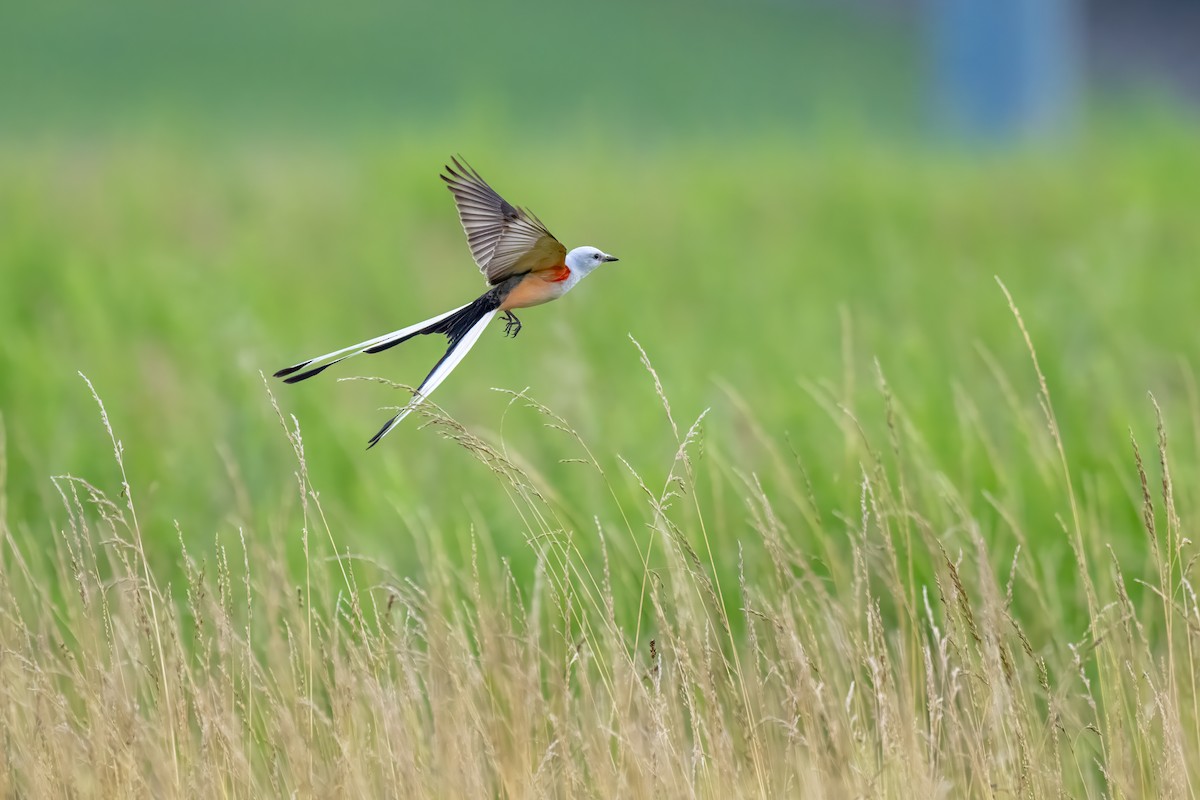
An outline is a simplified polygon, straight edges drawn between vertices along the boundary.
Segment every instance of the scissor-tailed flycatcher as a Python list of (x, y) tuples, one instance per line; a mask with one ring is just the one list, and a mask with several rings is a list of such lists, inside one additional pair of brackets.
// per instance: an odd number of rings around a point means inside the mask
[(368, 449), (375, 445), (443, 382), (477, 341), (496, 314), (503, 311), (506, 321), (505, 334), (515, 337), (522, 327), (512, 310), (542, 304), (563, 296), (600, 264), (619, 260), (594, 247), (578, 247), (569, 253), (535, 215), (525, 209), (514, 207), (497, 194), (474, 169), (455, 158), (452, 167), (447, 165), (442, 176), (454, 196), (457, 209), (474, 260), (488, 281), (489, 289), (473, 302), (410, 326), (291, 366), (274, 374), (292, 384), (317, 375), (334, 364), (360, 353), (379, 353), (420, 334), (444, 334), (450, 346), (422, 383), (409, 403), (370, 439)]

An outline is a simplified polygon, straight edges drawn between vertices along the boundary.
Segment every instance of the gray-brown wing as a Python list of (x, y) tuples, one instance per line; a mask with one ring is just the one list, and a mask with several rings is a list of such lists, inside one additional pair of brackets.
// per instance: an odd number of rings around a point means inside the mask
[(531, 212), (511, 205), (492, 189), (476, 171), (455, 157), (442, 176), (454, 196), (458, 212), (474, 259), (490, 284), (497, 284), (511, 275), (554, 268), (564, 263), (566, 249)]

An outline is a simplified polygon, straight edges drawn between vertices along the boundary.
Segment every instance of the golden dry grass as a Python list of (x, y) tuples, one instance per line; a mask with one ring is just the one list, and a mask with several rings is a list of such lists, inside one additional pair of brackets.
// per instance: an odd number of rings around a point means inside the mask
[[(641, 353), (679, 447), (660, 482), (639, 481), (645, 503), (583, 526), (566, 521), (535, 466), (432, 409), (430, 423), (489, 466), (521, 513), (537, 565), (532, 583), (519, 581), (489, 542), (485, 522), (472, 532), (470, 569), (455, 569), (433, 513), (415, 508), (407, 516), (422, 555), (419, 581), (345, 550), (323, 513), (297, 424), (279, 415), (296, 455), (297, 530), (305, 559), (289, 564), (283, 542), (255, 529), (217, 536), (209, 558), (195, 558), (179, 539), (187, 586), (166, 586), (150, 564), (138, 520), (139, 488), (124, 482), (122, 445), (106, 420), (122, 482), (107, 490), (75, 477), (56, 478), (66, 521), (52, 541), (5, 525), (0, 553), (0, 795), (38, 797), (1081, 797), (1192, 797), (1200, 774), (1195, 652), (1200, 640), (1194, 552), (1171, 478), (1172, 451), (1160, 421), (1153, 459), (1134, 441), (1128, 460), (1129, 485), (1142, 504), (1147, 558), (1122, 565), (1105, 540), (1116, 519), (1077, 499), (1047, 386), (1030, 343), (1040, 403), (1013, 409), (1012, 434), (1028, 438), (1035, 469), (1058, 470), (1058, 532), (1039, 531), (1016, 498), (991, 497), (999, 528), (923, 456), (921, 443), (880, 374), (879, 410), (890, 436), (870, 442), (847, 410), (837, 411), (860, 474), (857, 506), (819, 507), (805, 472), (822, 466), (763, 439), (776, 467), (768, 482), (704, 447), (703, 420), (678, 421), (646, 353)], [(711, 503), (741, 505), (750, 535), (715, 551), (704, 509)], [(613, 481), (569, 423), (521, 393), (511, 396), (579, 443), (581, 463), (601, 491)], [(1077, 569), (1068, 582), (1040, 568), (1037, 543), (1052, 535), (1071, 544)], [(1080, 593), (1088, 616), (1082, 623), (1060, 597)], [(583, 553), (583, 540), (592, 539), (600, 559)], [(763, 438), (747, 417), (747, 437)], [(619, 597), (631, 585), (637, 603)]]

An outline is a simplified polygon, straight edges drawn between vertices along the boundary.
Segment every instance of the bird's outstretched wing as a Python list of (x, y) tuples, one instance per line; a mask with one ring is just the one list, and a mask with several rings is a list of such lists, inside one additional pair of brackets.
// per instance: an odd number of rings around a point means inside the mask
[(464, 162), (453, 157), (453, 166), (447, 165), (442, 176), (454, 196), (458, 212), (474, 259), (490, 284), (497, 284), (512, 275), (558, 267), (564, 263), (566, 248), (550, 233), (536, 216), (527, 210), (511, 205), (492, 189), (477, 172)]

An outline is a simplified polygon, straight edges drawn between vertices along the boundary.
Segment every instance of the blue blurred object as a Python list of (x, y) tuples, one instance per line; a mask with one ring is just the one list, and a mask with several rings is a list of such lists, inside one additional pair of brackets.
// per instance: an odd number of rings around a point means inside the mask
[(935, 105), (939, 127), (953, 135), (975, 141), (1002, 142), (1026, 140), (1069, 130), (1078, 109), (1080, 14), (1077, 0), (928, 0)]

